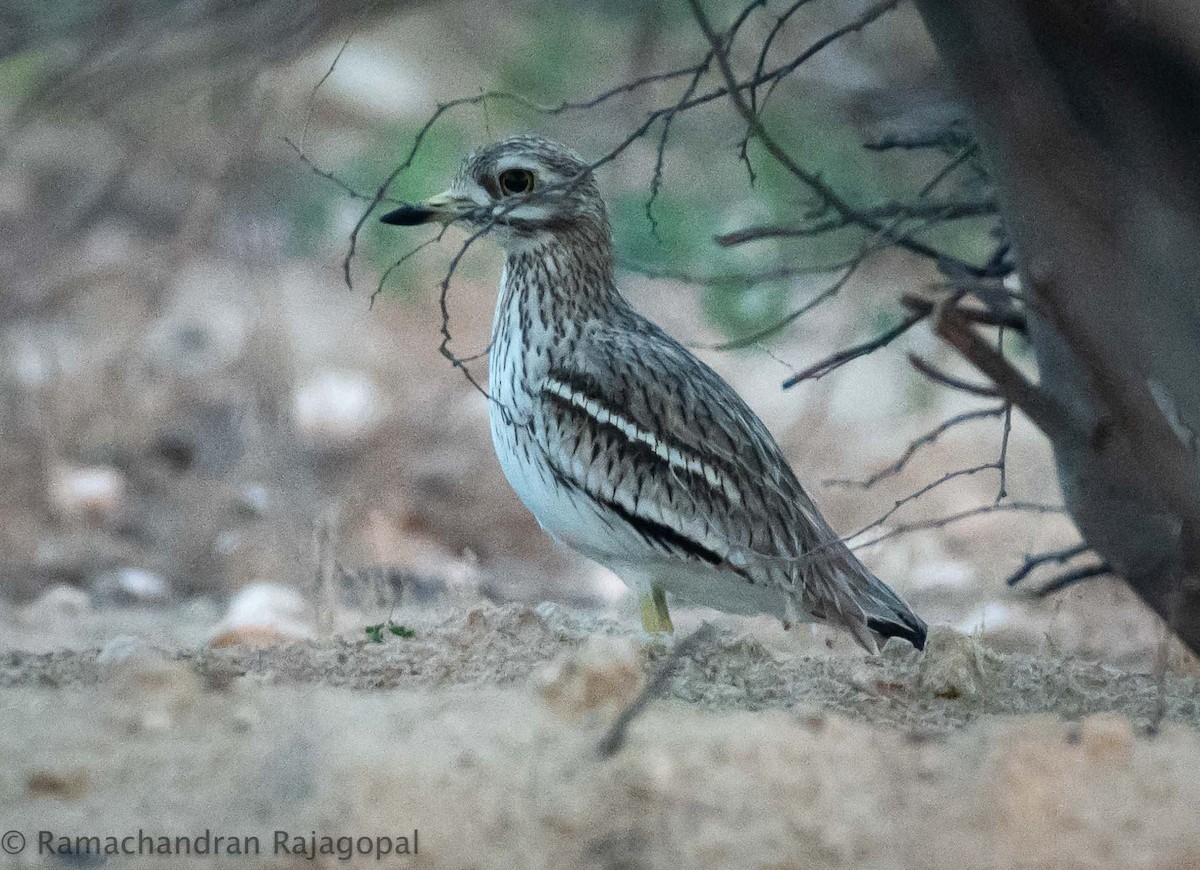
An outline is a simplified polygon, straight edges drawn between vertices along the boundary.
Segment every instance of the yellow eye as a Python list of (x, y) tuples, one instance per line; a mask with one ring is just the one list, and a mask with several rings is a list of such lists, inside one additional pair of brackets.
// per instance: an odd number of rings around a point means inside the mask
[(502, 192), (510, 195), (527, 193), (533, 189), (535, 180), (532, 172), (526, 169), (515, 168), (506, 170), (500, 173), (497, 180)]

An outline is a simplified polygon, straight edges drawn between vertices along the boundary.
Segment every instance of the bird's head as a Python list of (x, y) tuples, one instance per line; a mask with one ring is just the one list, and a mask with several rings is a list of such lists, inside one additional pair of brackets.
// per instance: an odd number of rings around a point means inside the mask
[(463, 162), (449, 189), (421, 203), (404, 205), (380, 218), (383, 223), (405, 226), (436, 222), (446, 225), (456, 222), (470, 229), (490, 231), (504, 248), (515, 248), (546, 237), (580, 230), (608, 234), (604, 204), (589, 164), (569, 148), (552, 141), (532, 136), (519, 136), (505, 139), (470, 153)]

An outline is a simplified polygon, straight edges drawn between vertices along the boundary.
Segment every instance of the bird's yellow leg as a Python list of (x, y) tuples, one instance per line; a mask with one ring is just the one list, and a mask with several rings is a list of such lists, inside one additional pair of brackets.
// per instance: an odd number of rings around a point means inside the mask
[(649, 634), (663, 633), (672, 635), (674, 631), (670, 616), (664, 590), (660, 587), (654, 586), (651, 591), (642, 595), (640, 599), (641, 614), (643, 629)]

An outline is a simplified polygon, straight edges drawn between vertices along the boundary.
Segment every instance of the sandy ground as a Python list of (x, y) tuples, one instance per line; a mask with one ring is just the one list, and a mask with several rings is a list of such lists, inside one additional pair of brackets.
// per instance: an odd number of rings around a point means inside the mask
[[(72, 632), (78, 649), (0, 653), (0, 825), (24, 835), (27, 847), (5, 867), (100, 866), (105, 859), (39, 854), (39, 830), (61, 837), (195, 837), (205, 834), (259, 838), (259, 856), (110, 857), (107, 866), (322, 866), (688, 868), (1188, 868), (1200, 866), (1200, 697), (1197, 676), (1174, 667), (1163, 677), (1067, 658), (1051, 649), (1031, 655), (999, 652), (977, 638), (937, 627), (924, 656), (894, 640), (878, 658), (826, 647), (799, 632), (765, 631), (756, 622), (719, 619), (719, 635), (678, 666), (665, 696), (635, 722), (619, 755), (603, 761), (596, 747), (610, 721), (668, 649), (635, 633), (633, 620), (573, 612), (560, 606), (488, 605), (400, 611), (393, 617), (415, 633), (376, 644), (350, 634), (267, 648), (206, 646), (195, 612), (103, 611), (89, 617), (90, 636)], [(416, 855), (275, 855), (276, 830), (309, 837), (383, 837)], [(680, 624), (694, 627), (701, 614), (684, 612)]]

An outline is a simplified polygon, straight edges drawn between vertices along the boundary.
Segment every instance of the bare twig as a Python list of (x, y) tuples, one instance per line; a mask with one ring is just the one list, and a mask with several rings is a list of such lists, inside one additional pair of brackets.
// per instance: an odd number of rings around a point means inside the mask
[(724, 351), (739, 349), (756, 344), (777, 333), (810, 311), (837, 295), (855, 273), (865, 259), (865, 250), (845, 267), (841, 275), (828, 287), (800, 306), (770, 325), (751, 334), (706, 347), (713, 350)]
[(995, 398), (1000, 395), (995, 388), (985, 385), (974, 384), (945, 373), (914, 353), (909, 353), (908, 358), (911, 365), (927, 378), (943, 386), (984, 398)]
[[(693, 15), (709, 43), (726, 84), (726, 92), (735, 108), (747, 123), (752, 133), (777, 162), (819, 197), (825, 206), (850, 222), (876, 232), (888, 232), (883, 222), (863, 213), (851, 205), (817, 174), (801, 166), (774, 139), (765, 128), (758, 113), (749, 106), (741, 93), (745, 85), (738, 83), (721, 38), (714, 30), (698, 0), (689, 0)], [(894, 245), (942, 264), (951, 264), (965, 274), (984, 276), (984, 270), (905, 234), (889, 234)], [(873, 6), (856, 21), (832, 32), (816, 43), (810, 52), (820, 49), (846, 34), (858, 29), (898, 5), (898, 0), (886, 0)], [(793, 69), (803, 61), (799, 57), (793, 61)], [(800, 56), (812, 55), (808, 51)]]
[(853, 360), (869, 354), (889, 344), (898, 337), (926, 318), (927, 314), (917, 312), (908, 314), (900, 323), (869, 340), (849, 348), (843, 349), (797, 373), (783, 382), (782, 388), (786, 390), (806, 380), (817, 380)]
[(906, 150), (933, 149), (958, 150), (974, 144), (970, 136), (953, 125), (946, 128), (909, 136), (892, 135), (884, 136), (876, 140), (870, 140), (863, 143), (865, 149), (875, 151), (898, 149)]
[[(334, 184), (353, 199), (365, 201), (373, 200), (373, 195), (358, 190), (335, 174), (319, 167), (307, 156), (302, 147), (288, 137), (284, 137), (283, 141), (295, 152), (299, 160), (316, 175)], [(399, 202), (395, 200), (381, 200), (384, 201)]]
[[(879, 221), (894, 218), (931, 220), (938, 222), (947, 222), (995, 214), (997, 205), (991, 201), (968, 202), (964, 201), (919, 201), (912, 203), (892, 203), (869, 209), (861, 210), (860, 214)], [(719, 246), (728, 247), (770, 238), (807, 238), (859, 225), (856, 221), (844, 215), (838, 214), (798, 226), (781, 224), (753, 226), (720, 235), (714, 239)]]
[(636, 699), (621, 712), (599, 744), (598, 751), (602, 758), (610, 758), (619, 751), (624, 742), (628, 728), (649, 703), (663, 693), (672, 675), (682, 660), (692, 655), (696, 649), (711, 639), (715, 634), (715, 628), (711, 623), (705, 622), (685, 639), (679, 641)]
[[(656, 151), (656, 159), (651, 181), (650, 194), (645, 205), (645, 214), (650, 226), (651, 232), (655, 239), (661, 243), (658, 224), (653, 212), (653, 207), (660, 193), (663, 177), (666, 149), (672, 125), (678, 113), (678, 109), (667, 113), (664, 118)], [(677, 105), (684, 103), (693, 95), (700, 81), (708, 69), (711, 59), (711, 55), (698, 67)]]
[[(860, 31), (898, 6), (900, 0), (882, 0), (870, 6), (857, 18), (834, 30), (817, 40), (804, 51), (770, 75), (770, 82), (762, 100), (753, 114), (757, 116), (764, 111), (767, 103), (779, 83), (813, 56), (838, 40), (850, 34)], [(694, 10), (699, 10), (697, 0), (689, 0)], [(731, 93), (740, 94), (740, 88), (736, 88)]]
[(1044, 597), (1062, 590), (1081, 581), (1096, 577), (1109, 575), (1113, 573), (1112, 567), (1106, 562), (1093, 565), (1085, 566), (1065, 572), (1052, 579), (1039, 588), (1034, 595), (1038, 597)]
[(1004, 582), (1011, 587), (1017, 585), (1036, 569), (1044, 565), (1052, 563), (1062, 565), (1087, 552), (1089, 548), (1087, 544), (1081, 543), (1067, 548), (1046, 552), (1032, 556), (1026, 555), (1021, 568), (1011, 574)]
[(367, 17), (380, 4), (381, 0), (370, 0), (359, 13), (357, 19), (326, 70), (310, 91), (307, 102), (307, 109), (304, 124), (301, 131), (300, 144), (297, 150), (303, 160), (307, 163), (304, 157), (308, 134), (315, 111), (317, 94), (334, 72), (339, 62), (348, 48), (352, 40)]
[[(997, 503), (1007, 497), (1007, 464), (1008, 450), (1011, 432), (1012, 416), (1012, 401), (1005, 403), (1005, 408), (998, 465), (1000, 469), (998, 490), (996, 499)], [(998, 342), (997, 349), (1003, 355), (1004, 340), (1005, 332), (1002, 326), (998, 334)]]
[(652, 279), (665, 279), (706, 286), (752, 285), (767, 282), (832, 273), (847, 268), (857, 260), (856, 256), (833, 264), (801, 267), (786, 266), (769, 268), (760, 271), (730, 272), (707, 275), (671, 267), (620, 262), (619, 268)]
[(1000, 416), (1005, 413), (1006, 405), (979, 409), (958, 414), (944, 421), (936, 427), (912, 440), (898, 459), (863, 480), (843, 479), (828, 479), (822, 482), (828, 486), (854, 487), (864, 489), (870, 489), (881, 481), (900, 473), (921, 449), (936, 442), (944, 433), (963, 424), (977, 420)]
[(951, 305), (943, 306), (935, 324), (935, 331), (996, 384), (999, 393), (1018, 407), (1047, 434), (1073, 432), (1075, 428), (1070, 416), (1049, 396), (1033, 385), (993, 347), (976, 333), (969, 322)]
[[(796, 0), (782, 13), (778, 16), (776, 22), (763, 40), (755, 67), (755, 79), (762, 78), (764, 71), (767, 57), (774, 42), (792, 16), (813, 0)], [(759, 110), (757, 95), (757, 86), (752, 86), (749, 90), (749, 104), (756, 114)], [(751, 134), (747, 131), (747, 136), (743, 138), (742, 143), (743, 150)]]
[[(1024, 314), (1012, 306), (1002, 307), (991, 304), (993, 300), (988, 299), (989, 307), (985, 309), (959, 304), (956, 308), (957, 313), (970, 322), (979, 325), (997, 327), (1001, 329), (1011, 329), (1023, 334), (1027, 332), (1027, 322)], [(901, 302), (912, 311), (932, 312), (938, 303), (926, 295), (908, 292), (901, 295)], [(961, 296), (963, 292), (975, 292), (968, 288), (952, 285), (951, 297), (956, 295)]]
[(851, 549), (857, 550), (876, 545), (890, 539), (915, 532), (943, 528), (965, 519), (987, 514), (1000, 513), (1065, 514), (1065, 509), (1061, 506), (1019, 501), (1007, 501), (999, 503), (991, 503), (931, 520), (919, 521), (898, 526), (868, 541), (853, 545)]
[[(467, 238), (451, 260), (440, 284), (439, 302), (441, 317), (440, 333), (442, 337), (438, 350), (455, 367), (462, 371), (464, 376), (475, 389), (491, 403), (492, 398), (488, 391), (475, 379), (467, 365), (468, 359), (456, 356), (449, 348), (452, 337), (449, 327), (450, 315), (448, 304), (448, 293), (453, 276), (467, 251), (475, 241), (491, 229), (491, 223), (485, 225)], [(509, 422), (507, 409), (498, 404), (501, 411)]]
[(904, 506), (917, 500), (937, 488), (953, 480), (974, 475), (984, 471), (998, 469), (997, 463), (992, 462), (948, 472), (900, 499), (896, 500), (891, 508), (882, 515), (847, 537), (851, 540), (869, 531), (882, 525)]
[(394, 271), (422, 250), (440, 241), (448, 228), (444, 224), (437, 234), (411, 249), (391, 264), (380, 276), (376, 288), (369, 297), (369, 307), (373, 307), (377, 297), (381, 294), (388, 279)]

